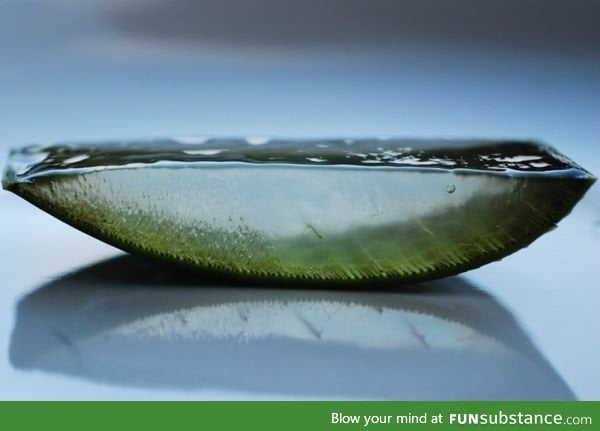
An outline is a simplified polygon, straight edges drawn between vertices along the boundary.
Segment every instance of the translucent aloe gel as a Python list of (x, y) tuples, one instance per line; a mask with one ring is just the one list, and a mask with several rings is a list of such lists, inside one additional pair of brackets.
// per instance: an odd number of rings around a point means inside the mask
[(13, 151), (2, 186), (79, 229), (128, 251), (196, 267), (237, 275), (266, 278), (344, 281), (394, 278), (407, 281), (436, 278), (464, 271), (503, 257), (531, 243), (565, 217), (596, 179), (589, 173), (548, 146), (524, 142), (371, 139), (351, 140), (260, 140), (228, 139), (184, 140), (170, 139), (113, 143), (33, 146)]

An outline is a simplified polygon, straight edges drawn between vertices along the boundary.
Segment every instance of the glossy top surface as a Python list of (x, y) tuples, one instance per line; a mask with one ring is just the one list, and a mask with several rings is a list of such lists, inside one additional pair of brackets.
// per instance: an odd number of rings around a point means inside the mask
[(152, 139), (90, 143), (86, 142), (58, 144), (46, 146), (30, 146), (12, 151), (6, 177), (28, 177), (56, 172), (126, 166), (136, 167), (141, 165), (180, 162), (188, 165), (201, 162), (234, 162), (259, 164), (334, 165), (357, 167), (388, 167), (480, 171), (492, 173), (511, 172), (521, 174), (561, 171), (568, 171), (567, 175), (592, 178), (587, 172), (549, 146), (531, 142), (515, 142), (507, 141), (379, 138), (371, 139), (313, 139), (249, 138), (217, 138), (185, 137), (166, 139)]

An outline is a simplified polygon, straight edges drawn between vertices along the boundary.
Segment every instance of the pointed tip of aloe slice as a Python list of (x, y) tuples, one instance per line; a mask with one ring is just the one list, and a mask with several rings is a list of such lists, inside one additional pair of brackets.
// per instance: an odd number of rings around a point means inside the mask
[(40, 147), (36, 145), (31, 145), (20, 148), (14, 148), (9, 151), (7, 164), (4, 170), (1, 183), (4, 190), (19, 194), (17, 190), (19, 184), (26, 184), (30, 182), (29, 178), (27, 174), (30, 169), (45, 158), (45, 153), (38, 153), (37, 151)]
[(15, 173), (10, 164), (5, 168), (2, 178), (1, 184), (3, 189), (7, 191), (14, 191), (14, 187), (17, 181)]

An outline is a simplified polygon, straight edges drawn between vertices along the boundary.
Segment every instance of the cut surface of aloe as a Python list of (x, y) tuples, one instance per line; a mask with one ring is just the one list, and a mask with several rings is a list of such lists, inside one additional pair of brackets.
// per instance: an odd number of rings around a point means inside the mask
[(531, 243), (566, 216), (596, 178), (549, 146), (526, 142), (377, 139), (338, 140), (194, 139), (187, 138), (105, 143), (60, 144), (47, 146), (31, 146), (12, 151), (2, 186), (75, 227), (127, 251), (233, 275), (265, 278), (349, 281), (379, 279), (419, 280), (436, 278), (464, 271), (503, 257)]

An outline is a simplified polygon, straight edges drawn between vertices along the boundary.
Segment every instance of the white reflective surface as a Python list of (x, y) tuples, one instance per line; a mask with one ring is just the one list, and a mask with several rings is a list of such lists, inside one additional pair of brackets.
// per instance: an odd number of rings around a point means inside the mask
[(126, 255), (88, 267), (51, 282), (20, 300), (9, 351), (11, 365), (19, 370), (50, 372), (123, 387), (140, 387), (159, 391), (170, 388), (191, 391), (225, 389), (250, 396), (305, 397), (421, 399), (492, 398), (573, 399), (573, 393), (525, 334), (508, 311), (488, 295), (458, 277), (400, 290), (338, 291), (270, 288), (200, 278)]

